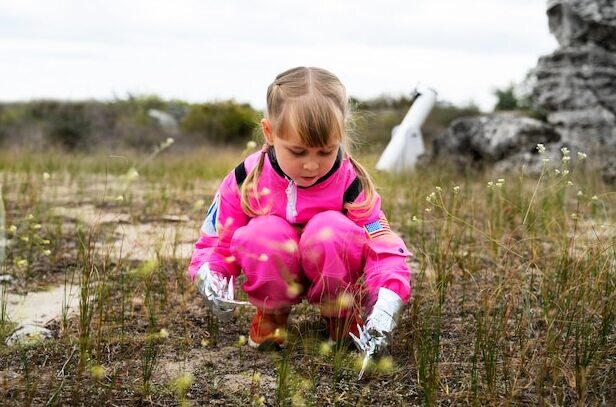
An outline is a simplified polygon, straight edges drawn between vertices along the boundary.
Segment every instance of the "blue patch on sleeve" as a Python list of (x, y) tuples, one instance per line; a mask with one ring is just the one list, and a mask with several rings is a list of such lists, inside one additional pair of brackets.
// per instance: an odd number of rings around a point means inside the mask
[(201, 228), (203, 233), (209, 236), (218, 236), (217, 226), (218, 220), (218, 212), (220, 200), (219, 194), (217, 193), (213, 201), (206, 214), (204, 222)]

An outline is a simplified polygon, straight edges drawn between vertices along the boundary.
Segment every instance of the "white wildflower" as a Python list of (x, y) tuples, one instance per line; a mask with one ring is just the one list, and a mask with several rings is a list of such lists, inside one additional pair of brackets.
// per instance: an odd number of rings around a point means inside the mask
[(537, 144), (536, 148), (539, 154), (544, 154), (546, 150), (545, 145), (540, 143), (538, 144)]
[(587, 158), (587, 154), (583, 152), (578, 152), (577, 154), (578, 160), (582, 161)]

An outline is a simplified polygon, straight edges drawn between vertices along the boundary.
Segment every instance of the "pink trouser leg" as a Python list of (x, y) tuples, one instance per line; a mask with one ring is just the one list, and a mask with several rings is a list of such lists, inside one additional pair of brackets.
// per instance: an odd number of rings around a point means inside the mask
[(330, 317), (348, 316), (355, 306), (357, 291), (356, 283), (362, 273), (364, 260), (364, 250), (366, 239), (364, 230), (341, 213), (334, 211), (327, 211), (314, 216), (305, 226), (299, 244), (302, 268), (311, 285), (308, 291), (307, 296), (309, 302), (320, 306), (322, 315)]
[(254, 217), (248, 224), (237, 229), (232, 239), (231, 246), (231, 252), (241, 266), (247, 278), (242, 287), (250, 302), (254, 305), (265, 310), (279, 312), (288, 312), (291, 306), (300, 302), (303, 289), (298, 280), (300, 273), (300, 255), (298, 250), (299, 236), (294, 227), (284, 219), (271, 215)]

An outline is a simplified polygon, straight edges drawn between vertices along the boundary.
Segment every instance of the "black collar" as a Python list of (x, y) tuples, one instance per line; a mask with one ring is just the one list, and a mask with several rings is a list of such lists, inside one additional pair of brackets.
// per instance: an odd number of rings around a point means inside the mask
[[(314, 186), (323, 182), (336, 172), (341, 165), (342, 159), (342, 148), (339, 148), (336, 159), (334, 164), (330, 170), (327, 174), (320, 178), (312, 185), (308, 187), (303, 187), (298, 185), (298, 188), (305, 189)], [(270, 146), (267, 152), (270, 162), (275, 171), (281, 176), (288, 180), (291, 178), (287, 176), (278, 164), (274, 148), (273, 146)]]

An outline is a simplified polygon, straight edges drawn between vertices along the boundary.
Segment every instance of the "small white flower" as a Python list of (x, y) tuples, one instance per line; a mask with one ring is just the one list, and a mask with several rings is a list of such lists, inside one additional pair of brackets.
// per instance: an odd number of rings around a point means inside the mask
[(453, 187), (453, 191), (456, 195), (459, 192), (460, 188), (460, 187), (461, 186), (457, 185)]
[(572, 213), (574, 214), (571, 214), (571, 218), (574, 220), (576, 220), (578, 217), (576, 213)]
[(545, 145), (540, 143), (538, 144), (537, 144), (536, 148), (539, 154), (544, 154), (546, 150)]
[(115, 199), (115, 201), (120, 202), (124, 201), (124, 197), (122, 195), (118, 195)]
[(495, 184), (491, 181), (489, 181), (487, 185), (489, 187), (487, 188), (492, 188), (494, 185)]
[(500, 177), (497, 181), (502, 184), (503, 183), (505, 182), (505, 179), (501, 178)]
[(543, 159), (542, 160), (543, 163), (548, 163), (550, 162), (550, 158), (545, 158)]
[(563, 147), (562, 146), (561, 151), (564, 156), (568, 156), (570, 152), (568, 148), (567, 147)]
[(174, 139), (172, 137), (168, 137), (166, 140), (166, 145), (168, 146), (174, 143)]
[(577, 192), (577, 196), (580, 197), (582, 197), (584, 195), (582, 191), (581, 190)]
[(411, 221), (413, 222), (417, 222), (419, 221), (417, 217), (414, 215), (413, 214)]
[(43, 174), (43, 178), (45, 181), (50, 179), (51, 177), (51, 176), (48, 172), (44, 172)]
[(596, 202), (596, 201), (600, 200), (599, 199), (597, 195), (593, 195), (591, 199), (591, 200)]
[(587, 154), (583, 152), (578, 152), (577, 154), (578, 160), (582, 161), (587, 158)]
[(15, 233), (17, 231), (17, 227), (15, 225), (11, 225), (10, 227), (9, 225), (8, 231), (11, 233)]
[(159, 333), (159, 337), (163, 339), (164, 339), (168, 338), (169, 334), (167, 330), (164, 328), (162, 328)]
[(573, 182), (569, 181), (568, 180), (567, 185), (570, 187), (574, 185)]
[(51, 250), (47, 249), (46, 248), (43, 252), (44, 255), (46, 256), (50, 256), (51, 254)]
[(570, 156), (563, 156), (562, 159), (563, 163), (564, 161), (565, 163), (570, 161)]
[(502, 188), (503, 184), (502, 182), (498, 182), (494, 185), (498, 188)]
[(129, 180), (131, 180), (135, 179), (139, 177), (139, 174), (136, 168), (132, 167), (127, 171), (127, 173), (126, 175)]
[(555, 169), (555, 174), (558, 175), (562, 172), (558, 169)]
[(564, 169), (562, 173), (563, 175), (564, 176), (565, 176), (569, 174), (569, 170), (565, 169), (565, 171)]
[(435, 189), (437, 192), (441, 192), (442, 190), (443, 189), (439, 186), (436, 186)]

